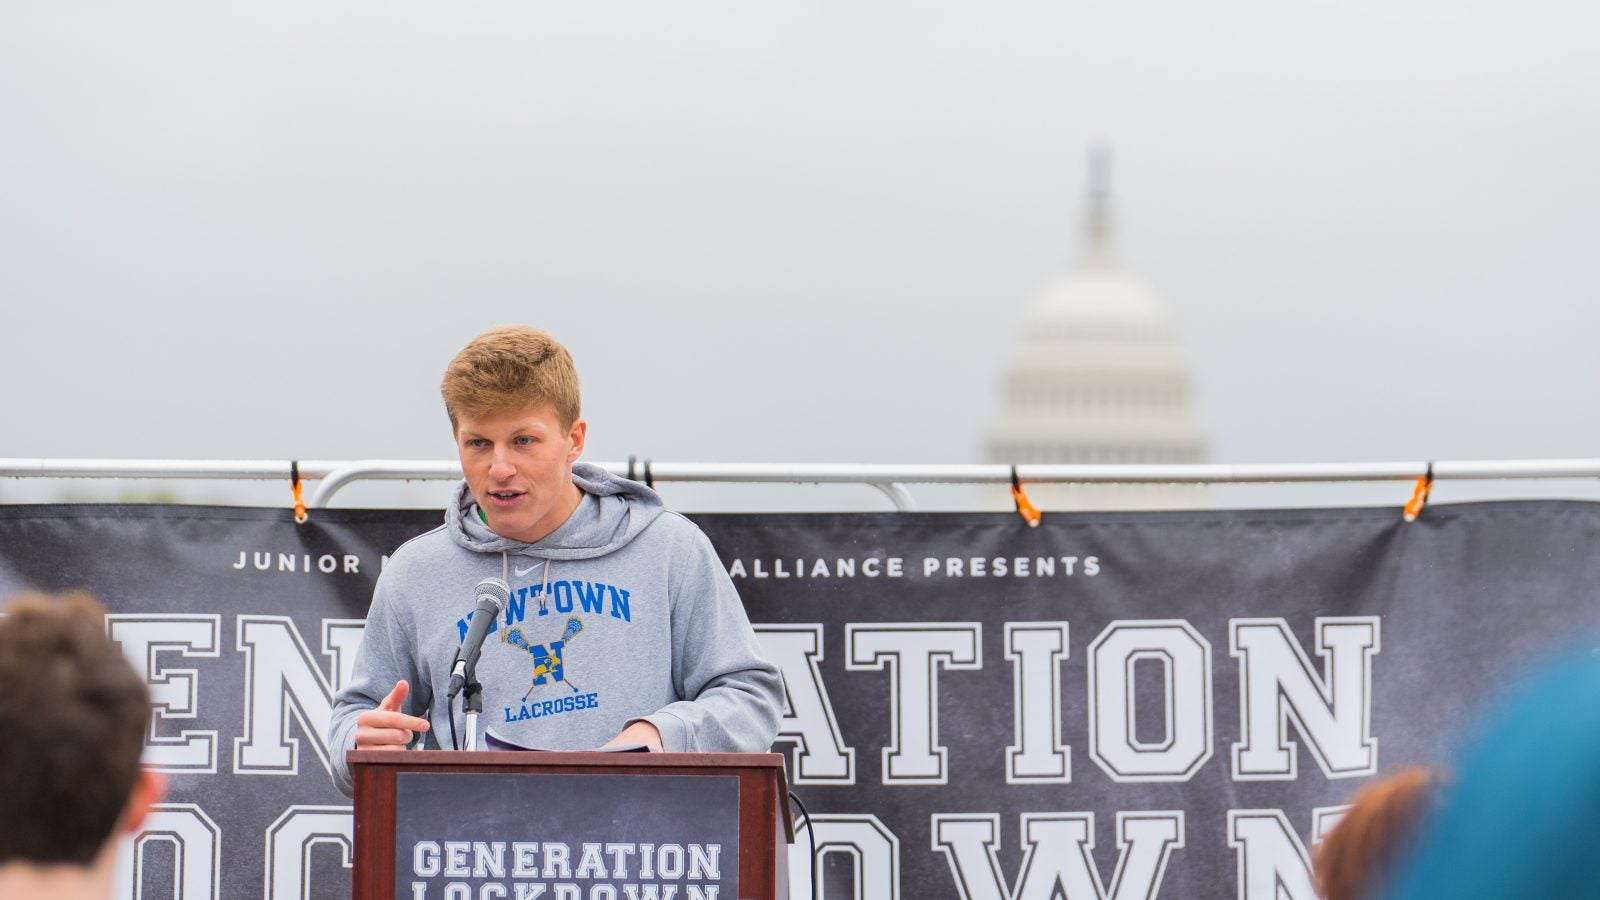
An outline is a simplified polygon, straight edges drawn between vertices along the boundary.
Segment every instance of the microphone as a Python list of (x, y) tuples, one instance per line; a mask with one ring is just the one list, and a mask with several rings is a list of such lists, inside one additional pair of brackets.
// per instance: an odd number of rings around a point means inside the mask
[(477, 604), (472, 614), (467, 633), (461, 644), (452, 667), (452, 673), (447, 696), (449, 701), (453, 701), (473, 674), (486, 636), (509, 599), (510, 589), (506, 582), (498, 578), (490, 577), (479, 582), (476, 588)]

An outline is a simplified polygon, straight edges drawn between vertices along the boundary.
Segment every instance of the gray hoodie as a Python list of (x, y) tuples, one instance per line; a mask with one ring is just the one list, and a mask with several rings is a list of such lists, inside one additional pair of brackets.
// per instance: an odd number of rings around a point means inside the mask
[(589, 464), (577, 463), (572, 476), (585, 495), (570, 519), (544, 539), (532, 545), (501, 537), (481, 522), (473, 496), (463, 482), (442, 526), (410, 540), (392, 555), (377, 582), (352, 680), (335, 697), (332, 722), (335, 784), (348, 795), (352, 787), (344, 753), (355, 745), (356, 716), (379, 703), (402, 678), (412, 687), (403, 711), (432, 721), (424, 746), (450, 748), (451, 713), (459, 736), (465, 725), (459, 697), (453, 711), (444, 705), (450, 669), (476, 603), (475, 586), (486, 577), (503, 578), (511, 587), (510, 601), (486, 638), (476, 672), (485, 694), (479, 727), (519, 743), (550, 749), (590, 749), (615, 737), (630, 721), (647, 720), (659, 730), (666, 751), (765, 752), (775, 738), (783, 699), (779, 670), (763, 657), (745, 611), (709, 540), (688, 519), (666, 510), (655, 492)]

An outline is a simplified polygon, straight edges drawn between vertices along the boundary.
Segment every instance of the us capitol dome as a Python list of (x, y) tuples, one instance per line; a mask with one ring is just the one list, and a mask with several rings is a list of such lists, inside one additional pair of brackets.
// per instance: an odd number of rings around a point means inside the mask
[[(1169, 311), (1159, 297), (1118, 262), (1113, 251), (1108, 157), (1102, 150), (1092, 155), (1084, 247), (1078, 264), (1046, 284), (1027, 310), (1020, 340), (1004, 372), (1004, 407), (989, 433), (987, 455), (991, 463), (1140, 464), (1204, 462), (1206, 441), (1192, 412), (1189, 370), (1179, 350)], [(1030, 499), (1042, 509), (1128, 509), (1189, 508), (1207, 505), (1203, 485), (1059, 485), (1025, 484)]]

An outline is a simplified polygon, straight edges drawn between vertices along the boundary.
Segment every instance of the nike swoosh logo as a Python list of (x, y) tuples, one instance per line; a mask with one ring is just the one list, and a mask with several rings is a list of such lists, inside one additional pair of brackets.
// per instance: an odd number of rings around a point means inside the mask
[(514, 567), (515, 575), (519, 577), (524, 576), (536, 569), (541, 564), (536, 564), (526, 568)]

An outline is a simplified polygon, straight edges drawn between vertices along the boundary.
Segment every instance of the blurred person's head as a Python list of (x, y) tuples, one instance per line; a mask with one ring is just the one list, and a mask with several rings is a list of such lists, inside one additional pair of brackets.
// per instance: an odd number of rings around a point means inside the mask
[(1318, 889), (1324, 900), (1359, 900), (1376, 895), (1404, 850), (1412, 843), (1426, 807), (1438, 784), (1438, 778), (1432, 771), (1421, 767), (1407, 769), (1368, 785), (1358, 794), (1332, 831), (1325, 836), (1314, 852), (1314, 867)]
[(135, 831), (164, 790), (164, 779), (140, 769), (139, 761), (152, 711), (145, 682), (105, 636), (104, 609), (84, 592), (54, 597), (25, 593), (0, 609), (0, 805), (0, 894), (8, 897), (84, 895), (81, 884), (109, 884), (118, 836)]
[(1400, 864), (1385, 898), (1470, 900), (1519, 897), (1576, 900), (1600, 897), (1600, 658), (1586, 649), (1540, 668), (1497, 703), (1461, 754), (1452, 782), (1441, 788), (1438, 809), (1424, 822), (1412, 852)]

